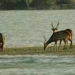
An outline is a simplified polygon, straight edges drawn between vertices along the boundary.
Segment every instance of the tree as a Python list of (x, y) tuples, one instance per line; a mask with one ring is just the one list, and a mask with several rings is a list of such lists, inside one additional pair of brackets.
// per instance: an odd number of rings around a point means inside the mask
[(33, 0), (25, 0), (27, 7), (28, 9)]
[(71, 4), (75, 3), (75, 0), (57, 0), (56, 3), (59, 4)]
[(56, 2), (56, 0), (46, 0), (46, 3), (49, 5), (54, 5)]

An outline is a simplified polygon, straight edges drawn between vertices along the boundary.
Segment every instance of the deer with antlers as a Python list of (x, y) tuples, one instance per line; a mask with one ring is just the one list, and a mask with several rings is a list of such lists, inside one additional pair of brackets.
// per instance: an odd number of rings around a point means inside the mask
[[(66, 29), (63, 31), (66, 31), (69, 35), (68, 41), (69, 40), (71, 42), (70, 47), (72, 47), (72, 43), (73, 31), (70, 29)], [(54, 27), (52, 21), (51, 24), (53, 33), (58, 32), (57, 30), (59, 25), (59, 22), (58, 22), (56, 27)], [(60, 47), (62, 40), (60, 40), (60, 44), (59, 47)]]
[[(66, 29), (61, 31), (57, 31), (57, 28), (59, 24), (59, 21), (57, 25), (54, 29), (53, 23), (51, 23), (53, 32), (52, 36), (50, 38), (46, 43), (44, 41), (44, 51), (46, 49), (47, 45), (51, 43), (51, 42), (55, 42), (55, 46), (57, 47), (57, 42), (59, 39), (60, 43), (59, 47), (60, 47), (62, 40), (63, 40), (65, 44), (65, 49), (67, 47), (68, 41), (68, 39), (71, 43), (70, 46), (72, 46), (72, 37), (73, 33), (71, 29)], [(45, 40), (46, 42), (46, 38), (44, 36)]]

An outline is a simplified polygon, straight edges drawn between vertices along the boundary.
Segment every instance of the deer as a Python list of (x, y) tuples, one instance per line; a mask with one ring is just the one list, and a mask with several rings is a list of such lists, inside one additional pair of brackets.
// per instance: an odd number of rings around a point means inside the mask
[(0, 35), (0, 48), (3, 52), (4, 50), (5, 38), (3, 34), (1, 32)]
[[(69, 36), (68, 40), (71, 42), (70, 47), (72, 47), (72, 43), (73, 31), (70, 29), (66, 29), (63, 31), (66, 31), (69, 35)], [(54, 27), (52, 21), (51, 24), (53, 33), (58, 32), (57, 30), (59, 25), (59, 20), (56, 26), (57, 27)], [(62, 40), (60, 40), (60, 43), (58, 49), (60, 47)], [(54, 43), (57, 44), (57, 43), (58, 42)], [(64, 40), (63, 39), (63, 41), (64, 41)]]
[(44, 42), (44, 51), (48, 45), (53, 42), (55, 42), (56, 48), (57, 46), (57, 41), (59, 40), (63, 40), (65, 44), (65, 46), (63, 47), (67, 48), (68, 41), (69, 37), (69, 33), (63, 30), (56, 32), (52, 34), (48, 41), (46, 43), (46, 38), (44, 36), (45, 41)]

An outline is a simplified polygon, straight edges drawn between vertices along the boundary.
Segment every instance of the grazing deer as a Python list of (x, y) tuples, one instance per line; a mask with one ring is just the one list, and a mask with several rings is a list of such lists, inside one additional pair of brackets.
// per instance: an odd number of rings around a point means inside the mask
[[(69, 40), (71, 42), (70, 47), (72, 47), (72, 43), (73, 31), (70, 29), (66, 29), (63, 31), (66, 31), (69, 35), (68, 41)], [(59, 22), (58, 22), (56, 27), (54, 27), (52, 21), (51, 24), (53, 33), (57, 32), (58, 27), (57, 29), (58, 25), (59, 27)], [(60, 40), (60, 43), (58, 49), (60, 47), (62, 40)], [(54, 43), (57, 44), (57, 42)]]
[(0, 35), (0, 47), (3, 52), (4, 50), (5, 38), (3, 34), (1, 32)]
[(63, 40), (65, 44), (65, 48), (67, 48), (68, 41), (69, 37), (69, 33), (67, 31), (63, 30), (61, 31), (60, 31), (53, 33), (47, 42), (45, 42), (46, 40), (45, 36), (44, 39), (45, 37), (44, 46), (44, 51), (48, 45), (53, 42), (55, 42), (56, 48), (57, 46), (57, 41), (60, 40), (62, 41)]

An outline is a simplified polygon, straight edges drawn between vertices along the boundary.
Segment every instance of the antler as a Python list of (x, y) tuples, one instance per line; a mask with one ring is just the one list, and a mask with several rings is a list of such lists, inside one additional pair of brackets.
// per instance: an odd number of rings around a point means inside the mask
[(52, 29), (54, 29), (53, 23), (51, 22)]
[(44, 40), (44, 44), (46, 41), (46, 39), (44, 35), (43, 34)]
[(56, 29), (59, 25), (59, 20), (56, 27)]

